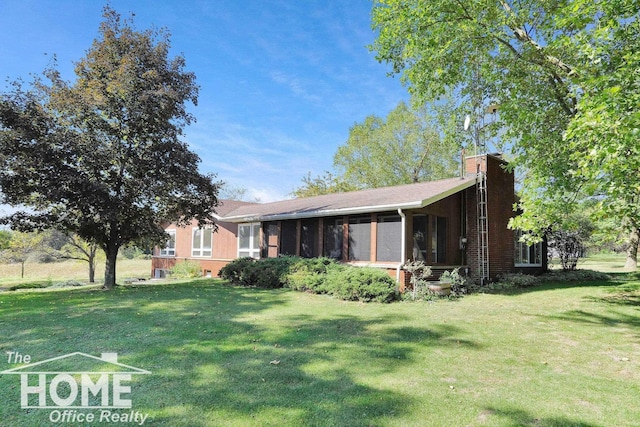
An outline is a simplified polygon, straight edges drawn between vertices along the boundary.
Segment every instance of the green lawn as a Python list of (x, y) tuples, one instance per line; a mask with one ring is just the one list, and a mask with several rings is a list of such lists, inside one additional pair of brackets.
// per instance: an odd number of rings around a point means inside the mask
[[(23, 279), (21, 275), (21, 266), (17, 263), (10, 264), (0, 263), (0, 290), (8, 288), (12, 286), (30, 284), (49, 286), (58, 282), (73, 281), (88, 282), (88, 262), (73, 260), (67, 260), (62, 262), (48, 263), (38, 263), (26, 262), (25, 267), (25, 274)], [(151, 260), (137, 259), (118, 259), (117, 264), (117, 279), (122, 282), (128, 278), (142, 277), (147, 278), (151, 276)], [(104, 256), (97, 261), (95, 278), (96, 282), (102, 283), (104, 278), (105, 266)]]
[[(618, 275), (615, 281), (589, 284), (552, 284), (518, 293), (471, 295), (457, 301), (442, 300), (432, 303), (361, 304), (284, 290), (256, 290), (226, 286), (218, 280), (198, 280), (186, 283), (121, 287), (113, 292), (83, 289), (42, 292), (0, 292), (0, 353), (15, 351), (30, 355), (35, 362), (77, 351), (97, 356), (104, 352), (118, 352), (120, 362), (151, 371), (151, 375), (134, 376), (131, 385), (132, 410), (150, 414), (145, 425), (174, 426), (327, 426), (636, 426), (640, 417), (640, 275)], [(20, 381), (17, 375), (0, 375), (0, 426), (48, 426), (51, 409), (21, 409), (20, 404)], [(0, 370), (15, 368), (4, 359), (0, 363)], [(95, 422), (90, 425), (115, 425)]]

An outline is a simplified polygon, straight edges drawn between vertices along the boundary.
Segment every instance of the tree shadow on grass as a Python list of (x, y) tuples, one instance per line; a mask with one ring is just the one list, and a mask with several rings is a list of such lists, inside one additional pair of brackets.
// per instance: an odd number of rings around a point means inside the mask
[(594, 313), (582, 310), (571, 310), (557, 315), (543, 316), (547, 318), (597, 325), (612, 326), (620, 326), (621, 324), (625, 324), (635, 328), (640, 328), (640, 317), (617, 311), (610, 310), (607, 315), (598, 313)]
[(509, 420), (510, 425), (528, 427), (526, 426), (537, 427), (601, 427), (599, 425), (571, 419), (563, 416), (557, 417), (544, 417), (540, 418), (522, 409), (510, 407), (497, 408), (496, 407), (486, 408), (487, 414)]
[(640, 307), (640, 282), (635, 283), (623, 283), (613, 288), (607, 289), (606, 295), (597, 297), (587, 297), (587, 299), (595, 302), (604, 303), (612, 305), (638, 307)]
[[(417, 402), (397, 386), (383, 385), (390, 374), (428, 349), (460, 347), (480, 348), (475, 342), (462, 338), (465, 332), (453, 325), (398, 326), (398, 314), (370, 318), (359, 316), (351, 310), (357, 303), (344, 305), (346, 314), (326, 316), (322, 304), (294, 310), (289, 291), (252, 289), (222, 286), (219, 281), (202, 280), (183, 285), (124, 287), (111, 292), (70, 291), (27, 295), (9, 299), (0, 308), (0, 334), (11, 338), (0, 343), (0, 352), (18, 350), (37, 361), (77, 351), (98, 356), (104, 352), (117, 352), (121, 363), (150, 371), (152, 375), (134, 376), (131, 382), (132, 409), (150, 414), (149, 424), (170, 426), (249, 425), (382, 425), (407, 413)], [(26, 415), (19, 407), (19, 384), (11, 384), (2, 391), (2, 413), (10, 415), (4, 420), (14, 426), (47, 424), (47, 413), (37, 410)], [(0, 378), (5, 385), (12, 379)]]
[[(195, 364), (187, 364), (179, 353), (186, 347), (168, 349), (170, 366), (178, 364), (182, 385), (188, 388), (188, 393), (181, 394), (180, 402), (163, 402), (164, 407), (153, 420), (161, 425), (209, 425), (192, 418), (184, 423), (182, 414), (175, 416), (176, 406), (199, 408), (216, 419), (216, 423), (232, 425), (339, 425), (364, 426), (385, 425), (384, 421), (404, 414), (409, 406), (416, 404), (412, 397), (395, 389), (391, 390), (366, 384), (373, 378), (392, 373), (405, 363), (411, 362), (419, 348), (429, 347), (466, 346), (474, 348), (479, 346), (471, 341), (455, 338), (461, 331), (453, 326), (429, 328), (415, 327), (380, 327), (388, 318), (367, 320), (351, 315), (343, 315), (329, 319), (320, 319), (312, 315), (296, 315), (282, 318), (287, 327), (277, 328), (230, 320), (225, 328), (236, 332), (219, 336), (217, 341), (200, 347), (187, 356), (201, 361)], [(149, 402), (150, 408), (157, 407), (157, 402)]]

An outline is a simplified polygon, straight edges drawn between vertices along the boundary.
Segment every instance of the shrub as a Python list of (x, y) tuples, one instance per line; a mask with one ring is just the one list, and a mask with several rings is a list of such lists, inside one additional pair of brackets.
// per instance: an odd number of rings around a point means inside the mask
[(328, 269), (337, 268), (335, 260), (328, 258), (316, 258), (306, 259), (300, 258), (290, 266), (289, 272), (286, 278), (286, 286), (294, 290), (301, 291), (307, 291), (315, 293), (327, 293), (325, 283), (326, 276)]
[(24, 283), (11, 286), (8, 289), (11, 291), (13, 291), (25, 289), (34, 289), (45, 288), (51, 285), (49, 284), (51, 283), (36, 282), (32, 282), (30, 283)]
[(287, 257), (268, 258), (257, 260), (250, 258), (240, 258), (233, 261), (221, 269), (220, 276), (225, 279), (236, 285), (249, 287), (272, 288), (282, 288), (286, 283), (288, 274), (292, 265), (302, 259), (298, 257)]
[(243, 284), (243, 278), (245, 271), (249, 265), (257, 261), (252, 258), (245, 257), (239, 258), (232, 261), (226, 265), (220, 270), (219, 275), (222, 278), (229, 281), (234, 284), (240, 285)]
[(202, 271), (200, 264), (194, 261), (186, 260), (178, 263), (171, 268), (171, 273), (174, 277), (179, 278), (192, 278), (201, 277)]
[(451, 283), (451, 294), (454, 296), (460, 296), (465, 294), (469, 291), (466, 286), (466, 280), (463, 276), (459, 274), (459, 268), (456, 268), (451, 271), (446, 271), (440, 276), (440, 281), (445, 281)]
[(411, 274), (409, 280), (411, 287), (411, 292), (405, 292), (403, 295), (403, 299), (410, 300), (430, 300), (433, 298), (433, 294), (428, 289), (428, 279), (431, 275), (432, 271), (430, 266), (425, 265), (424, 261), (412, 261), (407, 263), (402, 267)]
[(320, 294), (327, 293), (346, 300), (389, 302), (397, 298), (396, 283), (384, 270), (372, 268), (360, 268), (342, 265), (329, 258), (314, 258), (308, 259), (286, 256), (275, 258), (268, 258), (257, 260), (246, 258), (236, 259), (221, 269), (220, 276), (236, 285), (266, 288), (279, 288), (285, 286), (294, 290), (311, 292)]
[(585, 281), (606, 281), (610, 280), (610, 276), (605, 273), (589, 270), (583, 270), (561, 271), (550, 271), (541, 276), (540, 275), (540, 280), (546, 282), (562, 282)]
[(396, 299), (398, 294), (396, 288), (396, 284), (386, 271), (374, 268), (366, 267), (361, 268), (357, 267), (344, 266), (339, 268), (332, 268), (328, 270), (325, 284), (327, 292), (337, 297), (345, 300), (369, 302), (369, 301), (384, 302), (390, 302)]
[(540, 278), (535, 276), (519, 273), (509, 273), (507, 274), (502, 274), (498, 276), (498, 286), (493, 286), (492, 290), (493, 289), (498, 288), (502, 289), (515, 288), (526, 288), (535, 286), (540, 284)]
[(293, 290), (300, 291), (305, 291), (319, 294), (328, 293), (325, 284), (326, 274), (303, 271), (296, 271), (287, 275), (287, 287)]

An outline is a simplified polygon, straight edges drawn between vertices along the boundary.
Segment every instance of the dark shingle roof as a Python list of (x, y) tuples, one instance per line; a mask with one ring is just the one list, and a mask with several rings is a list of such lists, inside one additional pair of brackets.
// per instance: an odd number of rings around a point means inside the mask
[(260, 204), (255, 203), (233, 200), (229, 200), (223, 199), (225, 200), (219, 200), (219, 205), (215, 208), (217, 216), (221, 218), (238, 209), (238, 208), (246, 206), (258, 205)]
[(262, 204), (245, 204), (223, 214), (218, 210), (222, 220), (232, 222), (241, 222), (279, 220), (298, 218), (320, 217), (389, 211), (399, 209), (420, 208), (426, 206), (474, 185), (476, 181), (476, 175), (463, 178), (453, 178), (436, 181), (372, 189), (304, 198), (294, 199)]

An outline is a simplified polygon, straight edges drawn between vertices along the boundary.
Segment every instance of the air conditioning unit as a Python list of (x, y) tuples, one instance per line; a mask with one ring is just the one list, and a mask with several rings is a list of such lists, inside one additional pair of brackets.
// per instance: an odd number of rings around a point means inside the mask
[(154, 278), (156, 279), (160, 279), (168, 277), (169, 273), (169, 270), (165, 269), (157, 268), (154, 271)]

